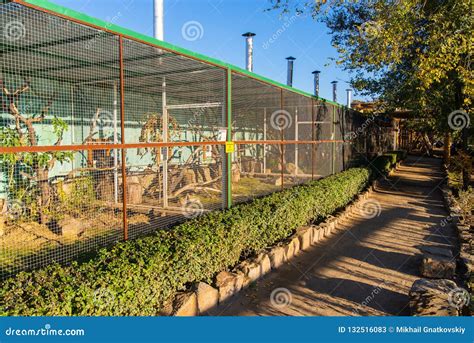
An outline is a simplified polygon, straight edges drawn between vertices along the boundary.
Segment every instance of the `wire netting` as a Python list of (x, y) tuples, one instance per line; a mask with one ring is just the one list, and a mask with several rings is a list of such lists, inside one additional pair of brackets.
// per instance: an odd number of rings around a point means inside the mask
[[(330, 175), (356, 165), (361, 158), (380, 151), (392, 141), (390, 123), (368, 119), (355, 112), (263, 80), (254, 75), (206, 61), (179, 51), (93, 27), (89, 24), (65, 19), (43, 11), (12, 3), (0, 5), (0, 27), (5, 28), (5, 34), (0, 35), (0, 79), (2, 108), (0, 116), (0, 278), (54, 263), (64, 263), (89, 256), (98, 249), (126, 239), (133, 239), (215, 210), (228, 208), (233, 203), (243, 202), (299, 184)], [(226, 147), (225, 142), (235, 142), (235, 150)]]

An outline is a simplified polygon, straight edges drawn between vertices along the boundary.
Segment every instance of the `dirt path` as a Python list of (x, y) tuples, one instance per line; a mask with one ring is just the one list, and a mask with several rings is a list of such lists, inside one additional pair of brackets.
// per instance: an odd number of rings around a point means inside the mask
[(419, 268), (422, 248), (429, 246), (451, 248), (456, 242), (454, 231), (449, 225), (444, 225), (447, 216), (438, 187), (444, 178), (440, 170), (441, 161), (436, 159), (410, 157), (395, 174), (379, 185), (377, 191), (367, 200), (380, 207), (380, 214), (371, 219), (363, 211), (357, 211), (339, 226), (335, 234), (306, 251), (301, 253), (290, 262), (211, 311), (210, 315), (290, 315), (294, 316), (323, 315), (327, 316), (348, 315), (409, 315), (408, 293), (413, 281), (419, 277)]

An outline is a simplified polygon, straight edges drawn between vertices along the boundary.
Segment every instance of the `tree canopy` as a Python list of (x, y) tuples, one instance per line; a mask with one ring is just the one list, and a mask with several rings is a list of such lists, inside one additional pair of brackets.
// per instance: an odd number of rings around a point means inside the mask
[(331, 31), (333, 45), (339, 53), (338, 64), (351, 73), (353, 86), (363, 95), (371, 95), (379, 99), (387, 110), (402, 108), (411, 110), (420, 118), (425, 118), (430, 127), (440, 132), (448, 130), (448, 115), (457, 110), (465, 111), (463, 119), (470, 121), (467, 115), (473, 107), (473, 74), (470, 62), (473, 44), (473, 0), (336, 0), (322, 1), (270, 0), (272, 8), (286, 12), (311, 13), (314, 18), (325, 23)]

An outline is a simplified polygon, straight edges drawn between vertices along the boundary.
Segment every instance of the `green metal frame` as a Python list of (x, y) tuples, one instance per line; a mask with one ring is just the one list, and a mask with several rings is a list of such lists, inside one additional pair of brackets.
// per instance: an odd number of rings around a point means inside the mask
[[(232, 142), (232, 71), (229, 67), (227, 70), (227, 99), (226, 103), (227, 109), (227, 142)], [(229, 209), (232, 205), (232, 153), (226, 153), (227, 157), (227, 206)]]
[(126, 38), (130, 38), (151, 44), (163, 49), (167, 50), (223, 68), (239, 74), (244, 75), (279, 88), (323, 102), (331, 104), (338, 107), (345, 108), (345, 106), (323, 98), (317, 97), (307, 92), (286, 85), (276, 81), (241, 68), (236, 66), (205, 55), (194, 52), (180, 47), (145, 35), (99, 19), (90, 16), (82, 13), (53, 3), (47, 0), (23, 0), (19, 1), (5, 0), (5, 2), (12, 2), (28, 4), (62, 16), (70, 18), (122, 36)]

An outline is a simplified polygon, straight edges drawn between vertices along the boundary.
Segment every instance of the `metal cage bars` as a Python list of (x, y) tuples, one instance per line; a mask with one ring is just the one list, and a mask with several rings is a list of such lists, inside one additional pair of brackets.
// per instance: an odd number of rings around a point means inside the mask
[[(124, 49), (125, 39), (180, 56), (182, 52), (109, 30), (105, 28), (62, 15), (20, 0), (13, 0), (17, 3), (41, 12), (68, 20), (109, 33), (118, 38), (119, 91), (120, 129), (120, 143), (116, 140), (112, 143), (99, 143), (92, 146), (83, 144), (5, 147), (0, 147), (0, 154), (8, 154), (52, 152), (75, 152), (95, 150), (120, 151), (121, 160), (123, 240), (129, 239), (128, 190), (127, 151), (136, 148), (152, 148), (159, 149), (166, 148), (193, 147), (220, 146), (222, 151), (223, 146), (251, 146), (263, 151), (263, 162), (260, 173), (265, 174), (268, 148), (279, 147), (280, 160), (275, 169), (279, 169), (280, 189), (305, 181), (337, 172), (342, 168), (336, 168), (337, 145), (344, 145), (345, 137), (336, 137), (336, 125), (345, 125), (344, 121), (337, 123), (336, 118), (336, 105), (308, 96), (284, 87), (276, 85), (238, 70), (192, 56), (187, 55), (186, 57), (223, 70), (224, 78), (223, 123), (227, 130), (226, 140), (175, 142), (171, 141), (141, 142), (131, 142), (127, 140), (126, 126), (127, 116), (126, 97), (129, 91), (127, 83)], [(294, 125), (287, 127), (273, 130), (273, 136), (268, 137), (268, 115), (266, 106), (263, 114), (258, 111), (255, 115), (258, 121), (263, 122), (263, 137), (245, 140), (245, 132), (242, 139), (235, 139), (238, 129), (234, 126), (236, 118), (233, 109), (235, 100), (243, 101), (234, 93), (235, 77), (240, 77), (257, 85), (262, 97), (254, 96), (256, 105), (269, 93), (273, 93), (273, 103), (277, 104), (273, 112), (284, 111), (291, 115)], [(237, 198), (233, 196), (233, 167), (236, 154), (230, 150), (225, 151), (222, 180), (222, 207), (229, 208)], [(329, 173), (316, 171), (320, 163), (327, 163), (328, 155), (326, 147), (330, 147), (330, 162)], [(323, 138), (317, 138), (316, 128), (319, 124), (323, 132), (326, 126), (330, 126), (329, 135), (323, 134)], [(299, 152), (309, 148), (309, 160), (299, 161)], [(306, 163), (305, 175), (298, 175), (299, 163)], [(293, 163), (295, 167), (294, 175), (285, 168), (287, 163)], [(309, 134), (300, 129), (300, 123), (311, 127)], [(355, 112), (347, 110), (343, 112), (343, 117), (351, 114), (355, 116)], [(318, 159), (318, 146), (323, 148)], [(321, 108), (323, 119), (317, 117)], [(163, 118), (164, 122), (166, 110), (164, 103)], [(250, 194), (251, 199), (261, 194)], [(300, 122), (298, 116), (307, 118)], [(165, 123), (161, 126), (165, 129), (169, 126)], [(343, 168), (347, 157), (343, 156)], [(294, 106), (294, 114), (289, 113)], [(259, 131), (260, 127), (254, 127), (255, 131)], [(167, 186), (162, 189), (167, 193)], [(245, 116), (239, 120), (246, 121)], [(250, 175), (257, 171), (251, 170)], [(327, 112), (331, 112), (327, 118)], [(245, 108), (241, 111), (246, 112)]]

